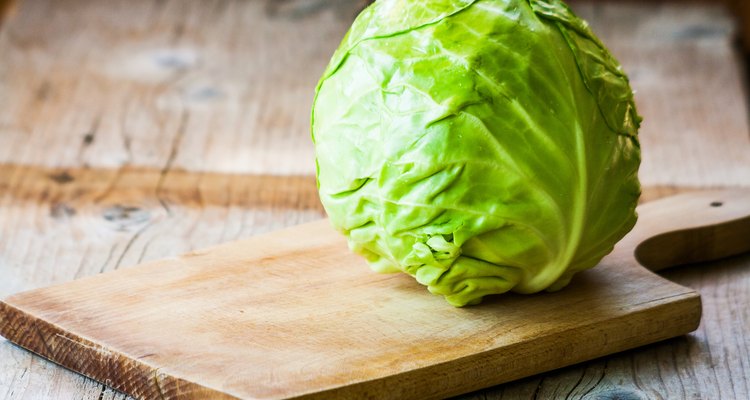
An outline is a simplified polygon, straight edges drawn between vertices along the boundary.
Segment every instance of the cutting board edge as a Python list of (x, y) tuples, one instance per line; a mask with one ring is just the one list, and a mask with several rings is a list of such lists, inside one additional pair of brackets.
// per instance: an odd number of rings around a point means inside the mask
[[(605, 321), (597, 321), (584, 326), (578, 326), (550, 335), (542, 335), (533, 339), (491, 348), (483, 352), (433, 365), (339, 387), (291, 395), (285, 398), (312, 399), (346, 399), (354, 396), (373, 395), (379, 398), (418, 399), (448, 397), (500, 384), (686, 334), (698, 328), (701, 315), (701, 299), (697, 292), (685, 288), (686, 292), (663, 299), (653, 300), (662, 304), (640, 308)], [(50, 361), (138, 398), (187, 399), (236, 399), (240, 397), (181, 378), (160, 373), (158, 368), (118, 351), (107, 349), (93, 341), (77, 335), (73, 337), (62, 328), (4, 301), (0, 301), (0, 334), (12, 342)], [(539, 356), (534, 364), (523, 369), (511, 368), (502, 373), (504, 364), (512, 360), (513, 353), (528, 358), (531, 353)], [(621, 336), (624, 329), (634, 332), (624, 337), (631, 340), (607, 343), (606, 334), (617, 332)], [(440, 373), (448, 363), (456, 374), (470, 375), (471, 379)], [(564, 357), (559, 357), (560, 351), (552, 342), (562, 343)], [(595, 351), (591, 344), (600, 342), (602, 333), (606, 338)], [(383, 388), (400, 388), (399, 392), (382, 392)], [(576, 348), (588, 350), (582, 353), (564, 352)], [(123, 375), (123, 370), (130, 377), (123, 379), (109, 379)], [(24, 322), (20, 324), (9, 323), (13, 317)], [(645, 327), (647, 335), (634, 334)], [(575, 346), (576, 341), (587, 345)], [(74, 357), (83, 353), (86, 357)], [(28, 328), (24, 335), (22, 327)]]
[[(607, 343), (600, 350), (569, 357), (541, 367), (546, 358), (537, 359), (537, 365), (523, 370), (510, 368), (509, 373), (498, 374), (503, 363), (508, 360), (500, 354), (511, 350), (526, 358), (533, 350), (540, 351), (553, 335), (543, 335), (531, 340), (525, 340), (445, 362), (340, 387), (298, 395), (290, 398), (302, 400), (344, 400), (359, 397), (386, 399), (423, 400), (448, 398), (561, 368), (684, 335), (697, 330), (703, 313), (700, 293), (683, 286), (686, 292), (667, 298), (654, 300), (663, 303), (656, 306), (644, 307), (608, 320), (578, 326), (556, 333), (554, 337), (564, 339), (584, 329), (594, 328), (598, 324), (608, 327), (605, 333), (620, 332), (624, 329), (638, 330), (638, 328), (651, 322), (661, 320), (661, 326), (653, 329), (647, 336), (629, 335), (627, 342)], [(472, 379), (450, 378), (433, 372), (448, 364), (452, 364), (451, 369), (472, 375)], [(596, 329), (591, 329), (591, 335), (578, 338), (579, 342), (588, 344), (579, 348), (586, 349), (595, 339)], [(381, 388), (401, 388), (400, 393), (383, 392)], [(635, 315), (639, 315), (640, 326), (631, 324)], [(679, 317), (678, 321), (663, 319), (667, 315)], [(428, 394), (418, 389), (428, 386), (432, 392)], [(455, 382), (472, 382), (472, 385), (460, 385)], [(549, 354), (560, 354), (554, 349), (549, 349)], [(419, 388), (409, 383), (421, 384)], [(430, 380), (432, 384), (424, 384)]]
[[(5, 300), (0, 300), (0, 335), (15, 344), (45, 359), (72, 371), (100, 382), (139, 399), (152, 399), (150, 398), (197, 400), (209, 398), (220, 400), (235, 400), (240, 398), (218, 390), (184, 379), (160, 374), (160, 369), (116, 350), (110, 350), (90, 339), (69, 333), (64, 328), (29, 313), (9, 303)], [(123, 375), (123, 371), (130, 377), (123, 379), (111, 379)], [(85, 354), (87, 357), (76, 357), (76, 354)], [(14, 324), (14, 320), (23, 322)], [(169, 379), (163, 380), (163, 375)]]

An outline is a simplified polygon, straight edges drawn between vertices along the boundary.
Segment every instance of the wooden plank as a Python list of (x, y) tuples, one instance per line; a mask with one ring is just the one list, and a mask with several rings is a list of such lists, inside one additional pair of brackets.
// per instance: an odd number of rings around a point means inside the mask
[(562, 398), (598, 399), (602, 398), (649, 399), (693, 398), (708, 399), (740, 399), (750, 397), (750, 381), (747, 369), (750, 358), (747, 345), (750, 340), (750, 319), (744, 306), (750, 297), (750, 256), (746, 255), (718, 262), (681, 267), (663, 272), (663, 276), (670, 280), (692, 288), (701, 293), (703, 302), (703, 316), (699, 329), (688, 335), (522, 380), (461, 397), (462, 400), (494, 400)]
[[(114, 171), (120, 166), (151, 171), (141, 180), (135, 172), (126, 182), (153, 182), (154, 170), (166, 173), (161, 185), (170, 185), (172, 168), (201, 173), (227, 172), (301, 176), (312, 171), (298, 146), (307, 146), (307, 121), (289, 115), (307, 115), (311, 85), (360, 4), (354, 1), (220, 1), (183, 3), (178, 1), (50, 2), (25, 0), (0, 30), (0, 158), (3, 168), (40, 164), (42, 173), (60, 174), (58, 167), (70, 168), (74, 177), (86, 167)], [(731, 50), (731, 19), (722, 9), (666, 4), (655, 9), (636, 5), (595, 5), (580, 3), (574, 7), (586, 16), (629, 71), (654, 69), (667, 80), (633, 77), (641, 112), (648, 118), (641, 137), (660, 135), (673, 139), (648, 142), (652, 155), (645, 154), (643, 181), (661, 187), (646, 192), (649, 199), (689, 186), (750, 183), (741, 170), (726, 169), (744, 147), (741, 140), (745, 104)], [(198, 197), (169, 193), (170, 216), (153, 190), (144, 186), (129, 196), (126, 183), (112, 181), (118, 192), (107, 205), (138, 206), (142, 213), (124, 213), (120, 223), (103, 220), (104, 203), (75, 203), (69, 216), (64, 201), (51, 212), (60, 184), (53, 182), (0, 191), (0, 289), (4, 294), (63, 281), (193, 249), (197, 243), (217, 243), (317, 218), (320, 212), (273, 207), (253, 211), (243, 205), (245, 189), (223, 191), (220, 184), (210, 190), (218, 199), (203, 207)], [(553, 393), (594, 393), (613, 387), (647, 393), (654, 399), (665, 393), (712, 394), (711, 398), (747, 398), (747, 346), (739, 306), (750, 301), (747, 260), (736, 263), (669, 276), (710, 294), (704, 326), (687, 341), (671, 342), (485, 392), (491, 398), (510, 392), (520, 398)], [(58, 399), (121, 398), (111, 391), (0, 341), (0, 398)], [(716, 138), (712, 143), (692, 144), (697, 133)], [(270, 63), (259, 62), (278, 49), (287, 49)], [(66, 186), (72, 198), (82, 182), (78, 179)], [(154, 222), (145, 228), (138, 222), (144, 213)], [(266, 4), (279, 4), (268, 9), (275, 19), (264, 20)], [(651, 49), (647, 58), (637, 51), (644, 44)], [(653, 93), (645, 105), (640, 99), (644, 91)], [(273, 149), (273, 156), (258, 155), (265, 148)], [(696, 36), (700, 44), (688, 44), (690, 35)], [(689, 91), (679, 89), (679, 82), (691, 85)], [(191, 183), (199, 179), (180, 174)], [(271, 88), (273, 81), (290, 79)], [(620, 11), (629, 17), (618, 22)]]
[[(79, 278), (189, 251), (208, 243), (216, 244), (320, 218), (324, 215), (317, 199), (314, 179), (307, 177), (287, 177), (204, 174), (193, 174), (171, 169), (161, 181), (161, 170), (140, 168), (113, 170), (36, 168), (4, 165), (0, 171), (0, 298), (21, 291)], [(53, 365), (13, 346), (0, 337), (0, 399), (55, 399), (122, 399), (126, 397), (100, 384)]]
[(209, 174), (194, 174), (172, 169), (164, 176), (160, 170), (136, 169), (100, 170), (84, 169), (53, 169), (0, 165), (0, 206), (0, 219), (4, 222), (0, 227), (0, 262), (5, 279), (0, 281), (0, 296), (107, 271), (161, 257), (175, 255), (195, 248), (268, 231), (323, 216), (314, 178), (289, 176), (280, 177)]
[[(706, 244), (694, 252), (713, 258), (750, 250), (750, 242), (730, 239), (750, 233), (750, 189), (676, 196), (641, 206), (639, 223), (598, 267), (581, 274), (566, 290), (534, 296), (508, 295), (486, 299), (483, 305), (464, 309), (454, 309), (404, 274), (379, 275), (369, 271), (362, 259), (348, 250), (345, 239), (324, 220), (128, 269), (15, 295), (0, 303), (0, 334), (37, 353), (140, 398), (194, 399), (207, 398), (348, 398), (368, 396), (403, 399), (440, 398), (499, 383), (689, 332), (698, 326), (701, 307), (697, 293), (649, 273), (635, 261), (637, 256), (651, 266), (653, 258), (665, 259), (664, 253), (680, 254), (682, 247), (698, 240)], [(643, 246), (667, 232), (682, 230), (670, 246)]]
[[(705, 234), (694, 231), (676, 238), (670, 247), (659, 246), (658, 253), (680, 252), (681, 243), (689, 244), (700, 237), (707, 255), (723, 257), (720, 247), (728, 243), (713, 225), (737, 219), (740, 225), (726, 225), (731, 237), (750, 231), (750, 190), (682, 195), (641, 206), (639, 224), (596, 269), (585, 272), (566, 290), (534, 296), (510, 295), (488, 299), (482, 306), (455, 310), (404, 274), (379, 275), (369, 271), (362, 259), (348, 250), (345, 239), (324, 220), (112, 273), (11, 296), (0, 304), (0, 333), (35, 352), (141, 398), (193, 399), (204, 398), (349, 398), (367, 396), (404, 399), (441, 398), (681, 334), (696, 328), (700, 317), (700, 302), (696, 293), (653, 275), (635, 262), (636, 249), (665, 232), (706, 225)], [(641, 248), (637, 257), (649, 260), (648, 248)], [(750, 242), (736, 242), (749, 251)]]
[(645, 121), (639, 134), (643, 155), (643, 161), (639, 175), (644, 185), (702, 186), (706, 187), (728, 185), (750, 186), (750, 133), (740, 60), (734, 42), (734, 21), (724, 8), (705, 4), (684, 5), (672, 3), (645, 5), (612, 2), (605, 4), (583, 2), (574, 4), (576, 10), (590, 22), (591, 26), (621, 62), (636, 92), (636, 104)]
[(318, 1), (311, 5), (303, 1), (189, 1), (70, 1), (63, 5), (56, 1), (32, 0), (19, 3), (17, 15), (5, 24), (0, 35), (0, 94), (0, 162), (55, 167), (89, 167), (112, 168), (128, 165), (158, 168), (169, 166), (192, 171), (291, 174), (314, 172), (312, 146), (309, 136), (309, 111), (314, 87), (336, 45), (363, 4), (356, 1)]
[[(212, 172), (310, 174), (315, 170), (309, 134), (309, 106), (316, 81), (351, 20), (364, 3), (355, 1), (316, 0), (311, 6), (300, 0), (282, 2), (217, 0), (212, 2), (148, 1), (111, 1), (106, 3), (78, 0), (61, 4), (46, 0), (32, 0), (22, 3), (0, 33), (0, 93), (0, 162), (57, 167), (116, 167), (127, 165), (155, 168), (174, 167), (191, 171)], [(721, 7), (701, 6), (576, 3), (576, 9), (588, 20), (631, 75), (641, 113), (646, 117), (642, 132), (644, 159), (641, 175), (646, 185), (749, 185), (750, 163), (746, 154), (750, 142), (739, 73), (732, 44), (732, 20)]]
[[(4, 279), (0, 281), (0, 298), (14, 293), (120, 268), (194, 249), (202, 242), (210, 244), (240, 238), (323, 216), (318, 202), (313, 179), (301, 177), (263, 177), (236, 175), (194, 174), (171, 170), (158, 193), (170, 208), (170, 214), (164, 209), (155, 194), (161, 171), (140, 168), (118, 170), (56, 169), (10, 166), (0, 167), (0, 220), (4, 221), (0, 230), (0, 263)], [(92, 398), (123, 398), (112, 390), (45, 362), (6, 343), (0, 337), (0, 386), (9, 388), (4, 399), (19, 396), (38, 399)], [(654, 198), (675, 193), (674, 187), (647, 191), (647, 196)]]

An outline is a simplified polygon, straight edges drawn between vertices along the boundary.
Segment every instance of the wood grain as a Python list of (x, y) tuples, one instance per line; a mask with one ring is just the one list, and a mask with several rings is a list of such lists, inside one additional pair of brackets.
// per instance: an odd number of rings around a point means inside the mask
[[(706, 191), (686, 193), (647, 203), (640, 208), (639, 221), (630, 233), (618, 243), (616, 247), (633, 248), (637, 262), (652, 271), (660, 271), (671, 267), (717, 260), (750, 252), (750, 188)], [(659, 218), (650, 218), (644, 211), (654, 209), (665, 210), (659, 213)], [(666, 232), (656, 235), (652, 233), (660, 230)], [(702, 225), (705, 229), (693, 229)]]
[(99, 273), (157, 258), (178, 254), (199, 247), (268, 231), (323, 216), (323, 210), (318, 200), (314, 178), (289, 176), (253, 176), (210, 174), (193, 174), (172, 170), (163, 175), (161, 171), (141, 168), (109, 170), (37, 168), (5, 165), (0, 171), (0, 218), (7, 222), (0, 227), (0, 259), (5, 279), (0, 280), (0, 296), (23, 290)]
[[(0, 31), (0, 93), (0, 162), (53, 167), (78, 167), (115, 168), (126, 165), (154, 168), (178, 167), (187, 171), (302, 175), (314, 173), (312, 145), (309, 136), (309, 110), (315, 82), (363, 2), (335, 0), (237, 1), (122, 0), (103, 2), (78, 0), (61, 3), (48, 0), (31, 0), (20, 3), (17, 14)], [(638, 93), (636, 102), (645, 119), (641, 133), (644, 160), (641, 176), (645, 185), (749, 186), (750, 162), (744, 151), (750, 144), (742, 90), (732, 40), (732, 18), (717, 6), (660, 4), (652, 7), (634, 4), (602, 4), (581, 2), (574, 4), (621, 61)]]
[(474, 308), (454, 309), (403, 274), (379, 275), (370, 272), (361, 258), (349, 252), (344, 239), (324, 220), (124, 270), (11, 296), (0, 304), (0, 334), (45, 357), (140, 398), (190, 399), (211, 398), (348, 398), (369, 396), (399, 399), (438, 398), (518, 378), (686, 333), (697, 327), (701, 310), (698, 294), (649, 273), (635, 262), (639, 247), (674, 230), (685, 232), (658, 250), (644, 248), (639, 258), (646, 259), (673, 251), (677, 254), (698, 236), (707, 242), (694, 252), (705, 259), (750, 250), (750, 241), (742, 241), (743, 249), (728, 247), (716, 227), (737, 227), (730, 239), (750, 230), (750, 189), (687, 194), (649, 203), (639, 208), (640, 222), (597, 268), (584, 273), (564, 291), (533, 296), (497, 296)]
[(555, 399), (560, 398), (583, 399), (637, 399), (641, 400), (700, 399), (742, 399), (750, 397), (750, 384), (746, 367), (750, 361), (747, 345), (750, 340), (750, 321), (745, 305), (750, 294), (750, 256), (746, 255), (718, 262), (681, 267), (663, 272), (666, 278), (695, 289), (702, 294), (703, 316), (699, 329), (689, 335), (529, 378), (461, 397), (461, 400)]
[(621, 62), (635, 91), (638, 110), (644, 119), (639, 135), (643, 156), (639, 177), (645, 186), (667, 185), (711, 187), (732, 185), (750, 186), (750, 140), (741, 59), (734, 44), (733, 21), (724, 8), (708, 4), (687, 5), (672, 3), (641, 5), (616, 2), (601, 4), (593, 2), (574, 3), (577, 12), (589, 21), (593, 29)]
[[(344, 239), (324, 220), (124, 270), (12, 296), (0, 304), (0, 333), (34, 352), (141, 398), (195, 399), (204, 398), (348, 398), (369, 396), (399, 399), (441, 398), (686, 333), (696, 328), (701, 314), (698, 294), (649, 273), (635, 262), (636, 246), (645, 240), (673, 230), (705, 225), (712, 233), (716, 224), (742, 221), (746, 230), (750, 224), (750, 190), (679, 196), (641, 206), (639, 224), (596, 269), (584, 273), (566, 290), (534, 296), (498, 296), (477, 307), (454, 309), (402, 274), (378, 275), (369, 271), (362, 259), (349, 251)], [(720, 256), (717, 245), (706, 244), (707, 256)], [(661, 251), (680, 250), (680, 241), (686, 234)], [(675, 213), (689, 213), (692, 219), (674, 219)], [(713, 207), (718, 198), (723, 206)]]
[[(13, 187), (0, 187), (0, 296), (119, 268), (319, 218), (319, 209), (296, 209), (273, 205), (256, 208), (244, 206), (256, 186), (248, 175), (239, 189), (211, 183), (215, 179), (230, 180), (252, 172), (271, 179), (286, 174), (298, 179), (310, 173), (306, 120), (312, 84), (361, 3), (354, 1), (319, 0), (237, 1), (53, 1), (24, 0), (0, 28), (0, 156), (3, 177), (16, 176)], [(643, 128), (645, 200), (651, 200), (689, 187), (747, 185), (750, 178), (746, 173), (747, 129), (736, 55), (732, 52), (732, 18), (719, 7), (702, 5), (596, 4), (576, 1), (575, 9), (587, 18), (631, 74), (641, 112), (647, 118)], [(704, 324), (691, 336), (481, 392), (479, 398), (611, 397), (616, 394), (655, 398), (749, 398), (748, 315), (741, 305), (750, 302), (750, 260), (742, 258), (701, 268), (665, 272), (669, 278), (704, 292)], [(0, 399), (120, 399), (124, 396), (45, 361), (0, 341)], [(94, 176), (105, 177), (114, 190), (100, 199), (86, 191), (107, 193), (79, 179), (88, 166)], [(285, 200), (284, 188), (267, 198), (288, 204), (313, 204), (316, 199)], [(158, 197), (153, 183), (156, 170), (165, 174), (155, 181), (171, 188)], [(44, 178), (48, 172), (64, 183), (66, 170), (76, 179), (66, 184)], [(185, 180), (185, 187), (170, 183), (173, 176)], [(124, 182), (116, 179), (120, 166), (128, 177)], [(307, 194), (309, 184), (299, 183), (298, 189)], [(193, 192), (195, 182), (208, 189)]]
[[(40, 168), (4, 165), (0, 172), (0, 247), (0, 298), (13, 293), (125, 267), (141, 262), (189, 251), (207, 244), (215, 244), (323, 217), (315, 190), (315, 183), (312, 177), (191, 174), (172, 169), (160, 180), (161, 171), (141, 168), (112, 170)], [(89, 399), (123, 399), (124, 395), (25, 353), (0, 338), (0, 398), (51, 399), (82, 398)]]
[(203, 172), (310, 174), (315, 169), (309, 136), (309, 109), (316, 81), (341, 37), (363, 4), (357, 1), (314, 0), (308, 1), (112, 1), (104, 2), (77, 0), (64, 2), (32, 0), (19, 3), (17, 15), (5, 24), (0, 35), (0, 93), (0, 162), (53, 167), (78, 167), (115, 168), (126, 165), (154, 168), (170, 167)]

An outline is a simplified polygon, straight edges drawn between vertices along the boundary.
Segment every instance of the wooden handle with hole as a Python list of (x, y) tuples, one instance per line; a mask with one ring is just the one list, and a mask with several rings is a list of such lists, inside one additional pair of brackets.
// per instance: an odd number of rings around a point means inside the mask
[(740, 254), (750, 251), (750, 188), (738, 188), (687, 193), (647, 203), (638, 208), (639, 218), (635, 227), (616, 247), (611, 256), (637, 262), (651, 270), (656, 271), (675, 266), (715, 260)]

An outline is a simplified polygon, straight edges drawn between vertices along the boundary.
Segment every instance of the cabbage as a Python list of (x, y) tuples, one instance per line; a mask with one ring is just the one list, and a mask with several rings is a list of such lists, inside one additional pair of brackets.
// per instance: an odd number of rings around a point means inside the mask
[(477, 304), (487, 295), (506, 292), (531, 293), (564, 288), (575, 273), (595, 266), (634, 225), (640, 186), (637, 176), (640, 154), (637, 132), (640, 122), (626, 74), (589, 27), (560, 0), (379, 0), (359, 15), (330, 62), (317, 87), (312, 114), (312, 128), (320, 198), (333, 226), (345, 234), (351, 249), (364, 256), (373, 269), (380, 272), (404, 271), (455, 306)]

